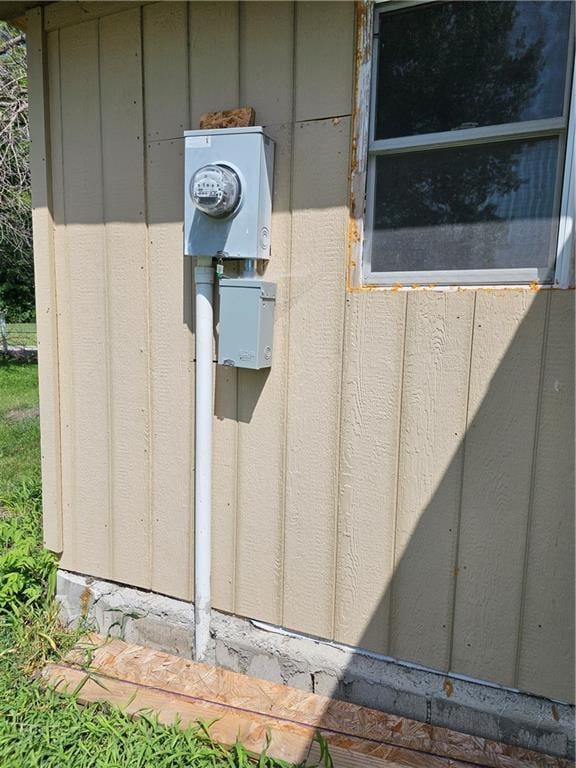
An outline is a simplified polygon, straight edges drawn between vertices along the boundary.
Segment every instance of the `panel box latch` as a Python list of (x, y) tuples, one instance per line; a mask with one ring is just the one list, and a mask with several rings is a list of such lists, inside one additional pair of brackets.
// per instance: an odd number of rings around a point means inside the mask
[(219, 282), (219, 295), (220, 301), (218, 359), (219, 364), (242, 368), (255, 369), (269, 368), (272, 363), (274, 312), (276, 296), (276, 284), (249, 278), (225, 278)]

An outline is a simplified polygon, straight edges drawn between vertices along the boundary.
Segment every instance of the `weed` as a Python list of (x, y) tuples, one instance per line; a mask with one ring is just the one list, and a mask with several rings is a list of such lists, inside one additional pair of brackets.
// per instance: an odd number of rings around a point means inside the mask
[[(36, 366), (0, 363), (0, 457), (3, 463), (0, 472), (0, 767), (12, 768), (289, 768), (288, 764), (268, 756), (251, 754), (239, 742), (229, 750), (211, 740), (209, 726), (201, 723), (183, 730), (178, 723), (163, 725), (153, 713), (142, 712), (132, 719), (121, 710), (104, 704), (80, 706), (73, 695), (61, 695), (44, 687), (33, 674), (48, 661), (61, 659), (77, 642), (84, 628), (71, 632), (61, 627), (53, 598), (56, 572), (56, 558), (41, 547), (41, 488), (39, 478), (39, 438), (36, 418), (20, 420), (7, 419), (6, 414), (16, 409), (37, 407)], [(324, 768), (333, 768), (325, 742), (319, 733), (315, 739), (320, 747), (320, 765)]]

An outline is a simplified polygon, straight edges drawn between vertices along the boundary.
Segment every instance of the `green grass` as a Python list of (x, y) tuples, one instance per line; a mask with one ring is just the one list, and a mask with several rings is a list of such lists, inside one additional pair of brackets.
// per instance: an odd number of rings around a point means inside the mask
[[(213, 742), (206, 727), (201, 725), (183, 730), (176, 726), (160, 725), (152, 714), (141, 713), (138, 718), (130, 718), (120, 710), (104, 705), (80, 706), (73, 696), (63, 696), (43, 687), (34, 674), (47, 660), (60, 658), (79, 639), (81, 628), (73, 634), (60, 627), (53, 599), (57, 559), (41, 547), (41, 496), (39, 474), (39, 452), (37, 374), (36, 365), (3, 361), (0, 365), (0, 757), (1, 768), (210, 768), (279, 768), (287, 765), (264, 756), (250, 756), (239, 743), (229, 751)], [(323, 764), (327, 768), (333, 764), (319, 736)]]
[(38, 405), (37, 366), (33, 364), (11, 362), (0, 359), (0, 493), (7, 491), (11, 487), (20, 485), (23, 480), (38, 477), (40, 459)]
[(10, 346), (36, 346), (37, 341), (36, 334), (36, 323), (8, 323), (7, 328), (8, 342)]

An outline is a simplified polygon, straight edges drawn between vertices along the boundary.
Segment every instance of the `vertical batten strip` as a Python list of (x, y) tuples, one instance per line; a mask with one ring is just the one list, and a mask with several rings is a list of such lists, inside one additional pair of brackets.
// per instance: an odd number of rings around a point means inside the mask
[(516, 291), (482, 291), (477, 297), (474, 344), (471, 371), (469, 421), (467, 428), (458, 571), (454, 623), (453, 671), (509, 685), (514, 685), (516, 651), (532, 464), (541, 354), (545, 313), (546, 292)]
[(151, 421), (151, 571), (151, 589), (185, 599), (192, 599), (193, 590), (194, 418), (194, 343), (192, 309), (193, 290), (191, 260), (182, 255), (182, 211), (184, 148), (183, 132), (188, 126), (189, 115), (188, 30), (188, 8), (186, 4), (166, 2), (143, 7), (143, 48), (144, 118), (146, 134), (146, 189), (149, 281)]
[(292, 230), (292, 256), (290, 318), (290, 364), (288, 390), (284, 612), (285, 625), (329, 638), (333, 628), (334, 550), (337, 499), (337, 454), (344, 312), (345, 247), (347, 218), (347, 175), (349, 159), (350, 117), (337, 120), (311, 121), (295, 125)]
[[(236, 595), (235, 608), (238, 613), (278, 624), (281, 620), (282, 526), (284, 445), (284, 405), (287, 358), (287, 325), (289, 310), (287, 296), (290, 250), (290, 173), (292, 154), (293, 5), (289, 3), (278, 4), (247, 2), (241, 4), (240, 75), (240, 103), (255, 107), (257, 124), (269, 123), (266, 133), (276, 142), (271, 255), (265, 279), (277, 282), (276, 315), (274, 333), (274, 363), (269, 371), (238, 370), (238, 467), (237, 558), (235, 572)], [(272, 59), (276, 62), (273, 68), (267, 65)]]
[(151, 280), (150, 257), (150, 238), (148, 222), (149, 215), (148, 184), (147, 120), (146, 121), (147, 107), (145, 81), (144, 20), (144, 10), (142, 5), (139, 9), (140, 82), (141, 92), (143, 194), (144, 200), (143, 211), (145, 231), (145, 263), (146, 285), (146, 339), (147, 357), (146, 361), (147, 375), (146, 383), (147, 395), (147, 430), (146, 435), (147, 449), (147, 484), (146, 488), (147, 502), (148, 553), (148, 583), (152, 589), (154, 577), (154, 529), (153, 488), (155, 457), (152, 430), (153, 408), (152, 385), (152, 373), (154, 366), (151, 332)]
[(392, 656), (414, 660), (438, 669), (447, 670), (449, 666), (453, 587), (455, 575), (455, 556), (460, 500), (463, 442), (466, 429), (466, 408), (474, 295), (470, 292), (447, 293), (433, 292), (408, 293), (408, 311), (402, 404), (403, 426), (400, 442), (398, 476), (397, 549), (391, 624), (392, 640), (389, 652)]
[(408, 327), (409, 294), (407, 294), (404, 306), (404, 320), (401, 331), (402, 339), (398, 405), (398, 412), (396, 426), (396, 450), (395, 483), (393, 501), (393, 507), (391, 511), (393, 535), (392, 546), (392, 571), (388, 589), (386, 630), (386, 647), (388, 653), (393, 641), (392, 608), (394, 601), (395, 579), (397, 560), (398, 516), (399, 486), (398, 480), (399, 476), (402, 429), (404, 414), (403, 410), (404, 384), (406, 357), (406, 342)]
[(67, 329), (63, 340), (61, 380), (66, 408), (63, 426), (68, 453), (63, 466), (70, 467), (70, 494), (66, 509), (66, 546), (60, 563), (63, 568), (112, 578), (110, 550), (110, 516), (107, 385), (109, 365), (106, 340), (106, 265), (103, 204), (98, 39), (98, 22), (90, 21), (60, 31), (60, 70), (62, 129), (63, 205), (65, 212), (65, 247), (59, 250), (58, 261), (66, 277), (62, 324)]
[(296, 69), (296, 61), (298, 2), (293, 1), (292, 49), (291, 51), (292, 61), (291, 81), (292, 85), (290, 93), (291, 104), (290, 119), (290, 140), (288, 208), (289, 222), (289, 249), (286, 279), (286, 362), (284, 385), (282, 391), (283, 405), (281, 418), (283, 427), (282, 444), (282, 486), (280, 519), (281, 543), (279, 583), (280, 591), (280, 625), (285, 626), (285, 617), (284, 612), (285, 604), (286, 546), (287, 486), (288, 458), (288, 431), (287, 427), (288, 419), (290, 368), (290, 354), (292, 290), (291, 279), (293, 264), (292, 217), (294, 205), (293, 195), (294, 183), (294, 159)]
[(149, 429), (147, 306), (145, 187), (143, 155), (143, 120), (140, 9), (136, 8), (100, 19), (100, 57), (103, 182), (108, 279), (110, 376), (108, 390), (111, 406), (111, 456), (113, 507), (113, 538), (115, 544), (124, 543), (121, 551), (114, 552), (113, 566), (115, 579), (148, 588), (150, 584), (149, 539), (148, 439)]
[(547, 349), (550, 326), (550, 314), (552, 291), (546, 291), (545, 304), (541, 350), (539, 364), (539, 376), (535, 418), (535, 426), (533, 438), (532, 459), (530, 473), (530, 485), (528, 499), (526, 529), (524, 547), (521, 589), (519, 601), (518, 624), (516, 635), (517, 644), (515, 658), (515, 667), (513, 685), (517, 688), (519, 675), (520, 653), (522, 641), (521, 634), (525, 615), (527, 592), (527, 577), (529, 565), (530, 538), (534, 512), (534, 503), (538, 446), (540, 435), (540, 428)]
[(575, 441), (574, 437), (575, 419), (574, 381), (575, 377), (575, 310), (576, 296), (574, 291), (549, 291), (550, 311), (541, 393), (533, 488), (533, 506), (528, 535), (524, 605), (518, 657), (517, 684), (520, 689), (571, 702), (574, 694), (574, 584), (574, 518), (575, 498), (574, 475)]
[(335, 637), (337, 641), (382, 653), (388, 653), (389, 591), (393, 575), (394, 509), (396, 496), (398, 439), (404, 328), (407, 294), (403, 292), (384, 294), (356, 292), (348, 294), (346, 302), (346, 344), (343, 365), (339, 494), (338, 551), (335, 598)]
[(43, 525), (45, 546), (59, 553), (63, 547), (62, 512), (61, 439), (58, 322), (58, 296), (56, 280), (54, 235), (50, 123), (51, 109), (48, 81), (48, 60), (46, 50), (46, 39), (43, 29), (43, 8), (35, 8), (27, 13), (28, 30), (27, 34), (28, 80), (30, 109), (32, 193), (34, 250), (39, 370), (42, 475), (43, 483)]
[[(292, 255), (290, 283), (289, 381), (288, 386), (283, 618), (287, 627), (307, 627), (308, 633), (333, 637), (338, 501), (338, 456), (345, 303), (346, 228), (348, 216), (348, 182), (353, 76), (354, 46), (354, 6), (350, 3), (303, 3), (298, 6), (295, 28), (295, 120), (294, 145), (292, 208)], [(334, 115), (332, 119), (315, 119)]]
[[(189, 4), (190, 98), (190, 129), (198, 129), (201, 115), (206, 112), (238, 106), (239, 96), (239, 11), (238, 2), (195, 2)], [(212, 578), (214, 607), (228, 611), (234, 611), (235, 585), (237, 482), (237, 390), (238, 371), (217, 366), (215, 372), (215, 406), (213, 464), (216, 470), (213, 474), (213, 557)]]
[(467, 376), (464, 419), (464, 434), (462, 438), (462, 458), (460, 468), (459, 488), (454, 557), (454, 577), (450, 596), (451, 606), (451, 611), (449, 627), (448, 670), (454, 670), (453, 660), (456, 596), (459, 571), (459, 559), (462, 524), (462, 514), (464, 487), (464, 479), (466, 463), (466, 454), (468, 427), (470, 420), (470, 396), (472, 361), (474, 357), (474, 349), (476, 318), (477, 294), (476, 290), (473, 295), (472, 315), (468, 347)]

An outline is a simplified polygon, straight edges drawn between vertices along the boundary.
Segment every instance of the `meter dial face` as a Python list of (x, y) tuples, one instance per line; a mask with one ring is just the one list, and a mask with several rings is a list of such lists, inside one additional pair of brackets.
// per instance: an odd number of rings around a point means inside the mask
[(223, 217), (233, 212), (240, 202), (241, 186), (239, 177), (232, 169), (223, 165), (213, 164), (201, 167), (194, 173), (191, 183), (191, 194), (193, 203), (197, 209), (210, 216), (217, 217)]

